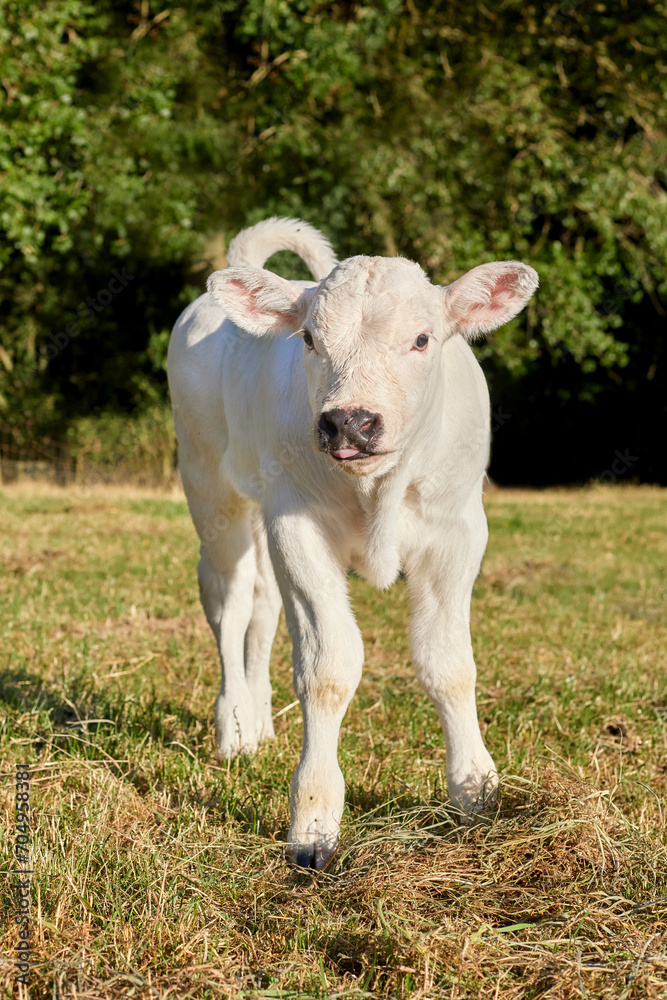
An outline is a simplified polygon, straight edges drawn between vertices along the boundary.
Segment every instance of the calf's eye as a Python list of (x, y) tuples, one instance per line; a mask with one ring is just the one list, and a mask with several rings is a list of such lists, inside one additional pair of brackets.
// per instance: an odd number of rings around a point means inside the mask
[(312, 335), (309, 331), (304, 331), (303, 335), (303, 339), (306, 346), (309, 351), (311, 351), (314, 349), (314, 345)]
[(412, 348), (417, 350), (422, 351), (426, 348), (429, 340), (429, 335), (425, 333), (421, 333), (416, 339)]

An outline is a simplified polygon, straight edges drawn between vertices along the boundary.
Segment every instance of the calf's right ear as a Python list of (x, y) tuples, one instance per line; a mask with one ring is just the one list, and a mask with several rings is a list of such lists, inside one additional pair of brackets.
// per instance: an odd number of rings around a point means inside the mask
[(520, 312), (538, 287), (539, 279), (537, 272), (531, 266), (515, 261), (500, 261), (477, 266), (443, 289), (446, 323), (454, 333), (460, 333), (468, 340), (472, 340), (503, 325)]
[(247, 267), (232, 267), (212, 273), (208, 278), (207, 289), (213, 298), (225, 311), (230, 319), (240, 328), (255, 335), (290, 333), (300, 329), (306, 312), (306, 298), (300, 289), (296, 289), (288, 282), (274, 273), (261, 268)]

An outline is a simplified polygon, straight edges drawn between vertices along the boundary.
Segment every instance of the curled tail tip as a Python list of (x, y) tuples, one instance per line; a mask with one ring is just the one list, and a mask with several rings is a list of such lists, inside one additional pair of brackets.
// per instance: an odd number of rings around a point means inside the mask
[(270, 256), (281, 250), (290, 250), (297, 253), (309, 267), (314, 277), (318, 281), (327, 276), (338, 262), (337, 258), (329, 241), (322, 233), (310, 224), (298, 218), (273, 216), (243, 230), (230, 243), (227, 258), (228, 266), (249, 266), (262, 267)]

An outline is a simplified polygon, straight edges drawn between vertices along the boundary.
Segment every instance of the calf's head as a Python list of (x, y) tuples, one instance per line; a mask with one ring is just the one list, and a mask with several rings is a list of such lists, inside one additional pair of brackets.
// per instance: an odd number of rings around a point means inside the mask
[(217, 271), (209, 277), (208, 289), (237, 326), (255, 335), (298, 335), (303, 339), (305, 368), (313, 416), (315, 445), (349, 473), (359, 475), (381, 472), (395, 463), (397, 455), (411, 447), (426, 412), (439, 395), (442, 379), (442, 344), (457, 333), (469, 341), (506, 323), (521, 310), (538, 286), (538, 277), (533, 267), (510, 260), (477, 266), (447, 287), (434, 286), (417, 264), (401, 258), (355, 256), (340, 263), (318, 286), (304, 290), (264, 269), (245, 267)]

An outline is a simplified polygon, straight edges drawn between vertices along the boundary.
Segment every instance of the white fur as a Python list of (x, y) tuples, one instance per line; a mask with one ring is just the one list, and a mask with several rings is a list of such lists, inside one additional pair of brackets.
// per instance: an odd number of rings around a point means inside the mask
[(272, 217), (239, 233), (230, 243), (227, 258), (228, 267), (245, 266), (262, 267), (271, 255), (280, 250), (290, 250), (301, 256), (317, 280), (326, 277), (337, 263), (337, 259), (329, 242), (323, 234), (309, 224), (298, 219)]
[[(492, 796), (498, 777), (482, 741), (475, 706), (475, 668), (469, 632), (470, 595), (488, 537), (481, 490), (489, 453), (489, 398), (482, 372), (465, 340), (504, 323), (521, 309), (537, 286), (537, 273), (517, 261), (481, 265), (445, 289), (432, 285), (418, 265), (399, 258), (355, 257), (338, 264), (323, 236), (297, 220), (269, 220), (242, 232), (230, 245), (231, 268), (211, 275), (208, 292), (187, 308), (174, 326), (169, 352), (169, 377), (183, 480), (193, 520), (201, 540), (200, 585), (203, 606), (217, 641), (222, 667), (222, 684), (216, 705), (219, 751), (227, 757), (255, 750), (260, 741), (273, 735), (269, 659), (282, 599), (293, 644), (294, 686), (305, 718), (303, 750), (292, 784), (288, 855), (300, 864), (320, 869), (335, 850), (344, 803), (344, 782), (337, 760), (338, 729), (361, 676), (364, 649), (347, 594), (346, 573), (351, 566), (373, 584), (388, 588), (402, 569), (406, 573), (411, 609), (410, 635), (416, 672), (438, 711), (446, 739), (449, 792), (456, 806), (468, 813)], [(341, 463), (318, 449), (315, 428), (323, 410), (357, 407), (382, 415), (381, 454), (361, 462)], [(288, 245), (311, 263), (320, 284), (287, 281), (259, 267), (269, 253)], [(415, 339), (426, 332), (430, 337), (426, 351), (416, 350)], [(300, 340), (305, 325), (315, 347), (310, 352)]]

